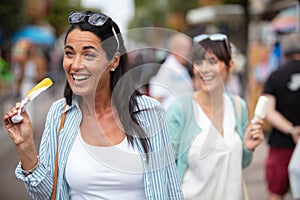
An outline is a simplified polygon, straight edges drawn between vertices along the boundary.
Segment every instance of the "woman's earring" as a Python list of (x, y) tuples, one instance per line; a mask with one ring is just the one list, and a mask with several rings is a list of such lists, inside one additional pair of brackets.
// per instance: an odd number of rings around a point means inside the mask
[(115, 71), (115, 68), (111, 68), (110, 72), (111, 70), (112, 72)]

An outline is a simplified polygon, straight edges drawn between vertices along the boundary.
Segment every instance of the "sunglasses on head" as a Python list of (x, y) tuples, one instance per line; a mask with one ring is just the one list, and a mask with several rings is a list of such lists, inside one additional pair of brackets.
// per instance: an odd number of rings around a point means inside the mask
[[(68, 20), (70, 24), (76, 24), (84, 21), (87, 16), (87, 21), (90, 25), (97, 26), (102, 26), (109, 18), (109, 17), (101, 13), (87, 14), (86, 14), (82, 12), (71, 12), (69, 15), (69, 16)], [(117, 36), (116, 32), (112, 23), (111, 21), (112, 31), (117, 43), (117, 52), (119, 49), (119, 40)]]
[(221, 34), (219, 33), (217, 34), (202, 34), (194, 37), (193, 40), (193, 41), (198, 43), (206, 39), (208, 39), (212, 41), (224, 41), (226, 46), (226, 48), (229, 54), (231, 55), (231, 49), (229, 43), (228, 38), (225, 34)]

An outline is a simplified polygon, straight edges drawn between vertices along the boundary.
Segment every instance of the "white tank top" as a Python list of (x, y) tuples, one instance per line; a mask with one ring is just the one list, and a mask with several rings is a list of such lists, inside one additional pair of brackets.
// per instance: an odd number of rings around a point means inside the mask
[(145, 195), (142, 162), (138, 151), (129, 144), (126, 137), (120, 144), (108, 147), (103, 147), (93, 146), (85, 143), (79, 131), (72, 148), (66, 165), (65, 174), (66, 181), (70, 187), (69, 195), (71, 200), (85, 200), (83, 199), (96, 200), (107, 199), (122, 200), (126, 199), (137, 200), (146, 199)]

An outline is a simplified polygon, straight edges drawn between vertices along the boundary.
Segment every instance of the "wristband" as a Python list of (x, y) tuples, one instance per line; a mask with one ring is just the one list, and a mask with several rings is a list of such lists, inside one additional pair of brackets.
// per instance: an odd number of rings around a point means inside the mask
[(288, 133), (288, 135), (294, 135), (295, 133), (294, 134), (294, 129), (295, 129), (293, 125), (289, 130)]
[(32, 169), (28, 170), (23, 170), (22, 166), (21, 164), (22, 173), (26, 176), (27, 176), (33, 173), (36, 168), (38, 167), (39, 163), (39, 156), (37, 156), (38, 162), (37, 163)]

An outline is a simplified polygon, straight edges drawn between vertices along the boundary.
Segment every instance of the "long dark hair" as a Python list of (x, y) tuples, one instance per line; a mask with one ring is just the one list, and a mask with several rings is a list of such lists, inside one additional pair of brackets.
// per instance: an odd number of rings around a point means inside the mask
[[(143, 111), (138, 108), (137, 98), (140, 94), (135, 88), (133, 82), (132, 77), (130, 77), (130, 73), (126, 74), (126, 81), (122, 81), (122, 84), (118, 84), (118, 87), (116, 87), (118, 82), (122, 77), (128, 70), (128, 61), (126, 49), (124, 45), (124, 41), (121, 35), (120, 30), (117, 24), (109, 17), (104, 24), (100, 26), (94, 26), (88, 23), (86, 19), (81, 22), (71, 25), (65, 37), (65, 43), (68, 35), (71, 31), (78, 28), (83, 31), (88, 31), (94, 34), (102, 40), (101, 45), (107, 56), (107, 60), (111, 60), (114, 56), (117, 50), (120, 52), (120, 57), (119, 66), (114, 70), (116, 71), (111, 71), (110, 78), (110, 87), (111, 91), (114, 91), (112, 98), (113, 103), (116, 107), (121, 122), (125, 130), (126, 135), (128, 140), (131, 145), (133, 145), (133, 137), (135, 136), (139, 138), (142, 144), (144, 150), (146, 154), (149, 152), (150, 144), (145, 131), (140, 125), (137, 119), (136, 113)], [(74, 95), (68, 82), (66, 84), (64, 92), (64, 96), (68, 105), (71, 105), (72, 101)], [(119, 41), (119, 50), (118, 47), (118, 43), (116, 39), (112, 30), (113, 26), (115, 30)], [(85, 14), (89, 16), (95, 13), (91, 11), (86, 11)], [(117, 90), (116, 92), (113, 90)]]

